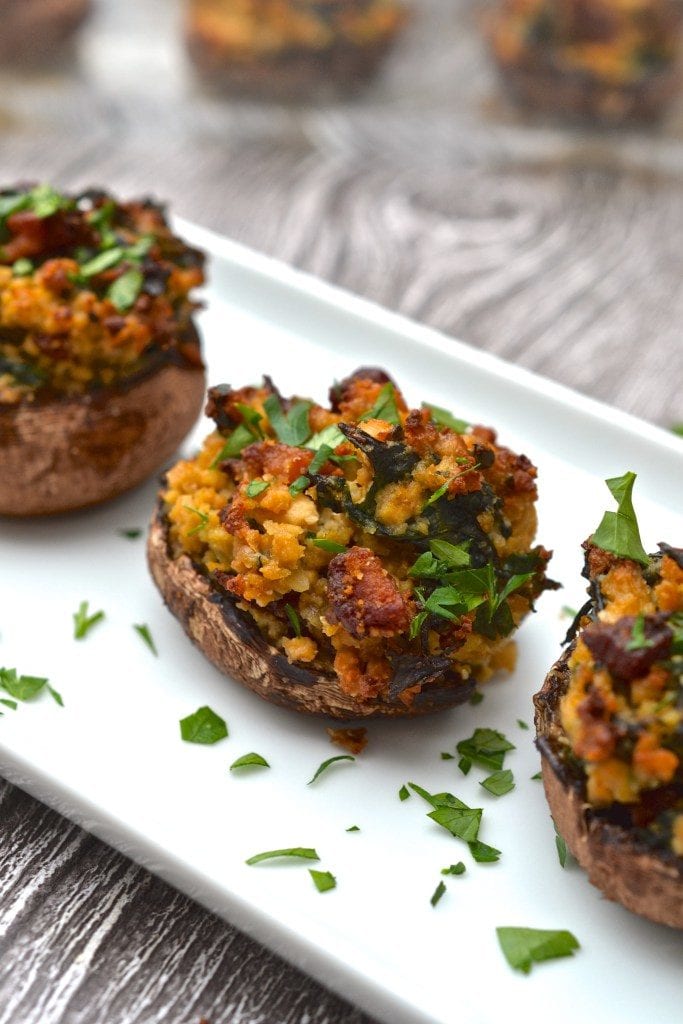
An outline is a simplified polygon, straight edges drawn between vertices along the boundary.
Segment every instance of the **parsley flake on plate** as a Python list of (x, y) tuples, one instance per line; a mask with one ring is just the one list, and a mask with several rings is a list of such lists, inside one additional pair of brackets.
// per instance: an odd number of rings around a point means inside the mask
[(246, 493), (249, 498), (256, 498), (270, 487), (270, 482), (260, 479), (253, 479), (248, 485), (246, 489)]
[(476, 863), (493, 863), (498, 861), (501, 855), (501, 851), (478, 840), (475, 840), (468, 843), (470, 852)]
[(19, 675), (15, 669), (0, 668), (0, 687), (4, 690), (15, 700), (24, 702), (34, 699), (48, 684), (48, 678)]
[(101, 610), (89, 615), (89, 601), (81, 601), (77, 612), (73, 614), (74, 626), (74, 639), (84, 639), (94, 626), (105, 618), (105, 613)]
[(329, 871), (318, 871), (314, 869), (308, 869), (317, 891), (321, 893), (335, 889), (337, 884), (336, 879)]
[(251, 752), (236, 759), (230, 766), (229, 770), (232, 771), (238, 769), (249, 767), (270, 767), (269, 763), (259, 754), (254, 752)]
[(321, 763), (307, 785), (312, 785), (332, 764), (342, 761), (348, 761), (355, 762), (356, 758), (354, 756), (346, 754), (348, 755), (337, 755), (330, 758)]
[(158, 656), (158, 652), (149, 628), (147, 624), (133, 624), (134, 629), (155, 656)]
[(349, 833), (355, 832), (359, 832), (360, 830), (359, 826), (355, 825), (353, 825), (349, 827), (344, 830)]
[(502, 769), (505, 756), (508, 751), (515, 749), (514, 745), (499, 731), (489, 728), (477, 728), (471, 737), (461, 741), (457, 745), (457, 749), (460, 754), (474, 763), (486, 768), (496, 771)]
[(504, 769), (493, 773), (479, 784), (494, 796), (500, 796), (505, 795), (515, 788), (513, 773), (508, 769)]
[(292, 847), (263, 852), (252, 856), (245, 861), (246, 864), (251, 866), (267, 860), (286, 858), (296, 858), (317, 861), (320, 859), (315, 849), (311, 848), (297, 847)]
[(400, 798), (401, 803), (410, 798), (410, 793), (408, 789), (405, 785), (402, 785), (398, 792), (399, 800)]
[(432, 907), (436, 907), (439, 902), (447, 890), (445, 885), (443, 881), (439, 881), (439, 882), (435, 890), (430, 899), (430, 903)]
[(125, 539), (133, 540), (137, 539), (142, 536), (143, 530), (140, 528), (122, 528), (117, 531), (119, 536)]
[(192, 714), (180, 720), (180, 730), (182, 739), (187, 742), (208, 745), (218, 742), (228, 736), (228, 729), (225, 720), (218, 715), (208, 706), (203, 706)]
[(454, 864), (452, 864), (448, 867), (441, 870), (441, 875), (449, 875), (460, 876), (466, 872), (466, 865), (461, 861)]
[(605, 512), (603, 518), (596, 531), (590, 539), (591, 543), (619, 557), (631, 559), (645, 566), (648, 566), (648, 557), (642, 544), (637, 520), (632, 501), (632, 493), (637, 474), (628, 472), (621, 477), (607, 479), (605, 483), (618, 504), (617, 512), (609, 511)]
[(503, 954), (511, 967), (526, 974), (530, 972), (533, 963), (538, 963), (546, 960), (574, 955), (575, 950), (579, 948), (579, 943), (571, 932), (564, 930), (544, 930), (516, 927), (498, 927), (496, 931)]

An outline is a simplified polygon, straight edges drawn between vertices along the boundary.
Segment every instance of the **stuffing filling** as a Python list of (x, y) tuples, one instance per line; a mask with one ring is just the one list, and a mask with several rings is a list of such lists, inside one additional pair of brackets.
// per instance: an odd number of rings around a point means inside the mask
[(235, 58), (250, 58), (255, 55), (272, 56), (291, 49), (325, 51), (341, 40), (357, 46), (369, 45), (392, 35), (400, 28), (406, 18), (403, 6), (395, 0), (308, 0), (299, 3), (289, 0), (196, 0), (191, 17), (191, 31), (211, 41), (218, 50), (231, 53)]
[(410, 705), (417, 693), (436, 682), (470, 689), (500, 668), (511, 670), (516, 660), (511, 635), (549, 583), (544, 576), (550, 552), (532, 545), (536, 528), (536, 470), (527, 458), (497, 444), (493, 430), (461, 423), (446, 411), (429, 406), (409, 411), (399, 390), (381, 370), (363, 368), (332, 388), (330, 409), (302, 399), (283, 399), (267, 377), (261, 387), (211, 388), (207, 412), (217, 425), (195, 458), (178, 463), (168, 474), (164, 498), (172, 555), (185, 554), (252, 618), (265, 638), (293, 663), (336, 676), (342, 690), (360, 701), (379, 698)]
[(46, 186), (0, 190), (0, 403), (18, 404), (45, 395), (79, 394), (93, 387), (110, 385), (140, 371), (154, 360), (174, 359), (190, 365), (201, 365), (201, 358), (190, 318), (195, 308), (190, 291), (203, 282), (203, 256), (172, 234), (162, 208), (149, 200), (120, 203), (104, 192), (90, 191), (73, 197), (61, 194)]
[(612, 555), (587, 541), (585, 574), (591, 582), (592, 605), (582, 623), (569, 663), (571, 681), (561, 705), (561, 720), (571, 758), (584, 774), (587, 801), (621, 823), (641, 830), (649, 841), (683, 855), (683, 551), (661, 544), (659, 553), (649, 556), (648, 565)]
[(494, 44), (498, 58), (506, 65), (526, 67), (531, 70), (552, 70), (561, 74), (576, 75), (615, 87), (629, 86), (672, 65), (677, 56), (680, 12), (670, 0), (539, 0), (505, 0), (496, 22)]

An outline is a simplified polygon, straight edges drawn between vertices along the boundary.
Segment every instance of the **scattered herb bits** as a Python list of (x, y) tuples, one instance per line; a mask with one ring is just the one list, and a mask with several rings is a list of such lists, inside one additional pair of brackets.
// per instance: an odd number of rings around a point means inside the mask
[(181, 736), (184, 741), (198, 744), (211, 745), (227, 737), (228, 733), (227, 723), (208, 706), (202, 706), (194, 713), (179, 721)]
[(136, 528), (122, 528), (117, 531), (119, 536), (125, 539), (132, 540), (140, 538), (143, 533), (143, 529), (134, 527)]
[(553, 825), (555, 830), (555, 841), (558, 858), (561, 867), (565, 869), (568, 859), (570, 856), (566, 842), (557, 829), (557, 827), (553, 821)]
[(399, 800), (400, 798), (401, 803), (410, 798), (410, 793), (408, 789), (405, 785), (402, 785), (398, 792)]
[(319, 856), (314, 848), (296, 847), (292, 847), (262, 852), (252, 856), (245, 861), (246, 864), (251, 866), (268, 860), (289, 858), (319, 861)]
[(645, 566), (648, 566), (648, 557), (642, 544), (632, 499), (632, 493), (637, 474), (628, 472), (621, 477), (607, 479), (605, 483), (618, 504), (617, 512), (609, 511), (605, 512), (602, 520), (595, 533), (590, 539), (592, 544), (620, 557), (631, 559)]
[(515, 786), (512, 770), (504, 769), (491, 774), (479, 784), (494, 796), (502, 796), (510, 792)]
[(271, 766), (259, 753), (251, 752), (236, 759), (230, 766), (230, 771), (251, 767), (263, 767), (268, 768)]
[(33, 700), (48, 684), (48, 678), (36, 677), (24, 675), (18, 675), (17, 670), (13, 669), (0, 668), (0, 687), (8, 693), (14, 700), (23, 702)]
[(480, 826), (483, 810), (479, 808), (470, 808), (463, 804), (459, 807), (440, 805), (427, 814), (431, 819), (448, 831), (455, 837), (468, 842), (476, 840)]
[(133, 628), (141, 638), (146, 645), (155, 656), (158, 656), (158, 652), (149, 628), (146, 624), (134, 624)]
[(456, 756), (448, 752), (441, 752), (440, 756), (441, 760), (454, 760)]
[(468, 846), (471, 854), (475, 862), (480, 863), (493, 863), (498, 861), (501, 855), (501, 851), (478, 840), (474, 840), (469, 842)]
[(527, 974), (531, 971), (532, 964), (551, 959), (572, 956), (580, 944), (571, 932), (564, 930), (543, 930), (515, 927), (498, 927), (496, 931), (501, 948), (506, 959), (512, 968)]
[(529, 726), (525, 721), (521, 719), (517, 719), (517, 724), (520, 729), (527, 731), (529, 730)]
[(443, 881), (439, 881), (439, 882), (435, 890), (430, 899), (430, 903), (432, 907), (436, 907), (439, 902), (443, 896), (447, 892), (446, 887)]
[(94, 627), (105, 618), (105, 612), (101, 610), (89, 615), (89, 601), (82, 601), (79, 606), (78, 610), (73, 614), (74, 628), (74, 639), (80, 640), (85, 638)]
[(351, 755), (337, 755), (326, 760), (319, 766), (311, 779), (306, 783), (309, 785), (313, 784), (321, 775), (329, 769), (329, 767), (338, 762), (345, 761), (355, 762), (356, 758)]
[(318, 892), (323, 893), (335, 889), (337, 884), (336, 879), (329, 871), (320, 871), (313, 869), (309, 869), (309, 873)]
[(353, 825), (345, 829), (347, 833), (359, 832), (360, 830), (359, 826), (355, 825)]
[(441, 875), (447, 875), (460, 876), (466, 872), (466, 865), (461, 861), (454, 864), (452, 864), (448, 867), (441, 870)]
[(515, 749), (514, 745), (499, 731), (489, 728), (477, 728), (471, 737), (461, 741), (457, 745), (458, 752), (465, 758), (478, 765), (496, 771), (502, 769), (505, 756), (508, 751)]

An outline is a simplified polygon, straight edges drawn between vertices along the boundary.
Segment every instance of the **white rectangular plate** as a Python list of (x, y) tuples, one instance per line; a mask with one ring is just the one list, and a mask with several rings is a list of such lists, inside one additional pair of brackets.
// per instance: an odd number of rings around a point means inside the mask
[[(545, 595), (519, 634), (519, 662), (514, 676), (488, 683), (484, 703), (418, 721), (370, 723), (368, 749), (356, 762), (337, 765), (314, 786), (305, 785), (320, 762), (334, 754), (322, 723), (269, 706), (213, 669), (166, 611), (146, 572), (143, 541), (122, 540), (118, 528), (146, 525), (156, 495), (154, 482), (104, 508), (47, 521), (4, 521), (0, 524), (1, 622), (0, 663), (28, 674), (47, 676), (66, 701), (61, 710), (47, 696), (0, 719), (0, 769), (6, 777), (87, 828), (387, 1023), (485, 1024), (549, 1013), (554, 1024), (574, 1024), (578, 1020), (670, 1022), (680, 1013), (681, 934), (648, 923), (603, 900), (576, 866), (561, 870), (541, 784), (531, 779), (539, 766), (532, 733), (516, 723), (532, 723), (532, 697), (556, 656), (567, 624), (559, 609), (583, 602), (580, 545), (611, 501), (602, 479), (632, 469), (638, 473), (636, 502), (647, 549), (660, 540), (681, 544), (681, 447), (676, 438), (266, 259), (194, 226), (181, 224), (185, 237), (212, 253), (211, 283), (202, 320), (211, 383), (245, 384), (269, 372), (283, 391), (324, 398), (329, 384), (362, 363), (384, 366), (414, 404), (427, 399), (469, 420), (496, 426), (502, 442), (528, 454), (540, 468), (539, 540), (555, 551), (551, 574), (565, 583), (564, 592)], [(499, 864), (475, 865), (466, 847), (426, 818), (427, 807), (417, 796), (400, 803), (397, 790), (410, 779), (433, 791), (449, 790), (484, 811), (481, 839), (504, 851)], [(516, 789), (503, 799), (488, 795), (479, 784), (483, 771), (461, 776), (454, 761), (439, 758), (478, 725), (501, 728), (516, 745), (506, 764), (515, 771)], [(570, 929), (582, 944), (575, 957), (538, 966), (529, 978), (509, 970), (496, 943), (498, 925)], [(260, 851), (298, 845), (317, 847), (323, 868), (338, 876), (337, 890), (318, 895), (303, 863), (245, 866), (245, 858)], [(229, 721), (230, 738), (210, 748), (180, 742), (178, 720), (206, 703)], [(72, 614), (82, 599), (107, 616), (83, 643), (72, 639)], [(251, 750), (264, 754), (273, 768), (237, 777), (228, 772), (229, 763)], [(468, 873), (445, 879), (449, 891), (434, 910), (429, 903), (443, 867), (463, 859)], [(147, 622), (160, 652), (155, 659), (131, 626)], [(210, 427), (204, 420), (184, 447), (190, 453)]]

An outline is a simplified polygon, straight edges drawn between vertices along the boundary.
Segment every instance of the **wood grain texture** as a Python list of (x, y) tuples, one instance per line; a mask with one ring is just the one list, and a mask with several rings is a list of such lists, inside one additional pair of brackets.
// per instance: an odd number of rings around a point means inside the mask
[[(662, 425), (683, 420), (681, 323), (683, 311), (683, 107), (679, 104), (659, 131), (600, 135), (525, 122), (500, 96), (477, 29), (483, 5), (465, 0), (417, 0), (417, 16), (376, 83), (357, 101), (304, 108), (225, 102), (200, 93), (179, 43), (180, 0), (103, 0), (63, 66), (18, 78), (0, 69), (0, 180), (49, 179), (71, 188), (101, 182), (125, 194), (152, 192), (171, 201), (177, 212), (450, 333)], [(215, 1024), (367, 1024), (367, 1018), (121, 856), (7, 784), (0, 784), (0, 1024), (197, 1024), (202, 1015)]]

